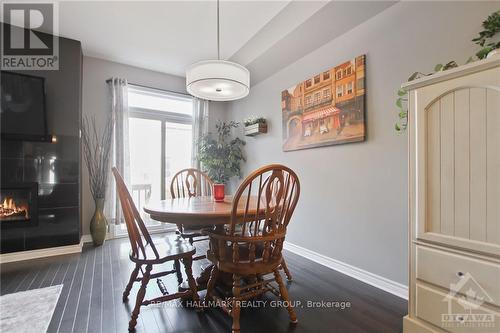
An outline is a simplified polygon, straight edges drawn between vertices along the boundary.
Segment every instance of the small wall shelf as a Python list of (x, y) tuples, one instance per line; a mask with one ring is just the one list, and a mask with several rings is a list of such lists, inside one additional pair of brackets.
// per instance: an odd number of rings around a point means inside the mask
[(257, 123), (251, 125), (245, 126), (244, 131), (245, 129), (245, 136), (256, 136), (262, 134), (267, 133), (267, 123)]

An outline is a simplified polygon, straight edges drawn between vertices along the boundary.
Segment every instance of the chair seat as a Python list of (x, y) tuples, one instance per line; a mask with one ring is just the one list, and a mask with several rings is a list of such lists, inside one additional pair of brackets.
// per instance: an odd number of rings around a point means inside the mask
[(158, 253), (158, 258), (149, 244), (145, 246), (145, 255), (140, 249), (137, 256), (133, 256), (132, 251), (130, 251), (130, 258), (133, 262), (146, 264), (161, 263), (171, 260), (192, 257), (196, 252), (196, 248), (181, 237), (176, 235), (174, 236), (169, 236), (156, 240), (158, 241), (153, 243)]
[(281, 254), (279, 257), (273, 258), (266, 262), (262, 262), (262, 257), (264, 248), (262, 243), (256, 243), (255, 254), (255, 262), (249, 262), (249, 252), (247, 244), (239, 245), (238, 255), (239, 259), (239, 263), (233, 263), (231, 259), (233, 251), (232, 246), (226, 245), (225, 250), (225, 261), (218, 261), (212, 254), (210, 250), (207, 253), (207, 257), (212, 263), (216, 265), (219, 270), (229, 273), (245, 275), (248, 271), (254, 274), (264, 274), (272, 272), (275, 269), (281, 264), (282, 259)]

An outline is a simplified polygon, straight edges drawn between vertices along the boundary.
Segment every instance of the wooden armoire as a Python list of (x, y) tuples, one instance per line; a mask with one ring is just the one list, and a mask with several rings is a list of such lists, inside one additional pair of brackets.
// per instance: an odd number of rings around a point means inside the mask
[(409, 92), (409, 121), (408, 125), (409, 151), (409, 310), (404, 320), (404, 333), (455, 332), (469, 333), (500, 332), (500, 55), (439, 73), (403, 85)]

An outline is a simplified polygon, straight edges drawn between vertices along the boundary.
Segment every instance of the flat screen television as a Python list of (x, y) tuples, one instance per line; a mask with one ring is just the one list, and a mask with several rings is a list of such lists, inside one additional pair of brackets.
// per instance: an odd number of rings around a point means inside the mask
[(45, 80), (41, 77), (2, 71), (0, 81), (1, 92), (0, 93), (0, 112), (1, 134), (2, 139), (44, 141), (48, 140), (47, 131), (45, 100)]

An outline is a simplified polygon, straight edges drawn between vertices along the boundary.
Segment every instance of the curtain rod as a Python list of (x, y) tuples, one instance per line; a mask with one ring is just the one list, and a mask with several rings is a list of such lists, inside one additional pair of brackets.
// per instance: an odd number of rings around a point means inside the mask
[[(192, 96), (188, 94), (180, 92), (164, 89), (148, 86), (140, 84), (132, 83), (133, 82), (128, 82), (129, 85), (136, 86), (149, 89), (158, 90), (180, 95), (187, 96), (192, 98)], [(110, 78), (106, 80), (104, 81), (109, 84), (112, 80), (112, 78)]]

